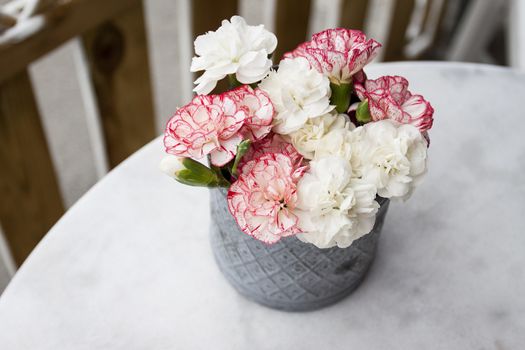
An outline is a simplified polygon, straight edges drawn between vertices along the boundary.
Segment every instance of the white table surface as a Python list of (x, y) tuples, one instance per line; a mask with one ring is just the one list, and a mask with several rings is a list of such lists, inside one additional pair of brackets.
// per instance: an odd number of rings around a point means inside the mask
[(383, 231), (376, 261), (363, 285), (347, 299), (331, 307), (308, 313), (286, 313), (265, 308), (243, 299), (228, 285), (213, 261), (207, 235), (209, 221), (207, 190), (184, 187), (157, 171), (157, 165), (163, 154), (160, 139), (155, 140), (114, 170), (82, 198), (54, 227), (21, 268), (0, 299), (0, 349), (91, 349), (385, 349), (525, 349), (525, 90), (525, 76), (505, 69), (479, 65), (439, 63), (402, 63), (370, 66), (367, 72), (371, 78), (386, 74), (400, 74), (410, 79), (412, 90), (423, 94), (435, 107), (435, 123), (431, 133), (429, 174), (409, 202), (392, 204)]

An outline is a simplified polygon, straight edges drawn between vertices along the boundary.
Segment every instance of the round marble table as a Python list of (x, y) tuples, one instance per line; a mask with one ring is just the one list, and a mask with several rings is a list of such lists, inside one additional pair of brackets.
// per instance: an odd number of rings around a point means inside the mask
[(410, 201), (403, 203), (392, 203), (381, 238), (377, 259), (362, 286), (347, 299), (331, 307), (308, 313), (286, 313), (265, 308), (243, 299), (229, 286), (214, 263), (207, 236), (209, 220), (207, 190), (182, 186), (158, 171), (157, 165), (163, 154), (160, 139), (153, 141), (113, 171), (84, 196), (53, 228), (17, 273), (0, 300), (0, 349), (149, 349), (447, 349), (522, 349), (525, 345), (525, 111), (525, 76), (506, 69), (480, 65), (440, 63), (401, 63), (370, 66), (367, 72), (371, 78), (384, 74), (399, 74), (410, 78), (412, 90), (422, 94), (432, 101), (436, 111), (431, 138), (429, 173)]

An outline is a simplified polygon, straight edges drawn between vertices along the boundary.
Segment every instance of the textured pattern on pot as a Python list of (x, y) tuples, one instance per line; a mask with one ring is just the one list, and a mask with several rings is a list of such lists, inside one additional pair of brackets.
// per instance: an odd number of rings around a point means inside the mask
[(249, 299), (269, 307), (290, 311), (305, 311), (317, 309), (334, 303), (347, 296), (360, 285), (373, 261), (376, 252), (378, 240), (389, 204), (388, 200), (379, 198), (380, 207), (374, 228), (370, 233), (355, 241), (347, 248), (337, 248), (320, 249), (311, 244), (302, 242), (295, 237), (284, 238), (272, 245), (266, 244), (242, 232), (228, 210), (226, 199), (226, 191), (222, 189), (210, 189), (211, 225), (210, 229), (212, 250), (219, 268), (233, 287), (241, 294)]

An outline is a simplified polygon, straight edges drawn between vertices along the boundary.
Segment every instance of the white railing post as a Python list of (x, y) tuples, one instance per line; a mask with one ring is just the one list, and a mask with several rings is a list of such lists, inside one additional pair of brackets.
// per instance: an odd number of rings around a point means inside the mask
[(13, 259), (6, 241), (1, 228), (0, 226), (0, 295), (16, 272), (16, 266)]
[(510, 65), (515, 68), (521, 70), (525, 70), (525, 0), (510, 0), (508, 11), (509, 19), (507, 28), (508, 46), (508, 56)]
[(93, 154), (94, 163), (96, 174), (99, 180), (107, 173), (109, 168), (106, 149), (100, 117), (99, 111), (97, 105), (93, 86), (89, 76), (88, 65), (83, 47), (80, 43), (78, 38), (73, 40), (73, 51), (74, 59), (78, 82), (82, 99), (83, 106), (85, 111), (85, 119), (91, 147)]
[[(388, 35), (391, 29), (392, 18), (397, 0), (371, 0), (369, 6), (367, 18), (365, 20), (364, 28), (367, 36), (375, 39), (383, 44), (383, 47), (387, 47)], [(374, 60), (374, 62), (382, 62), (385, 52), (384, 50), (379, 50), (378, 54)]]
[(459, 27), (453, 37), (451, 47), (447, 55), (447, 60), (456, 61), (470, 61), (479, 62), (480, 58), (487, 57), (485, 53), (490, 40), (497, 26), (501, 24), (503, 17), (502, 11), (505, 4), (505, 0), (472, 0), (469, 5), (460, 21)]

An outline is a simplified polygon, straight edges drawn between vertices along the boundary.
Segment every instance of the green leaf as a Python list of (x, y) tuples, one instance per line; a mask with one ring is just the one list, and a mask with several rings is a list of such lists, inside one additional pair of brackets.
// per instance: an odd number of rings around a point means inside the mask
[(209, 168), (203, 164), (190, 158), (183, 158), (182, 160), (182, 164), (185, 168), (190, 170), (198, 174), (208, 174), (213, 177), (213, 173), (210, 168)]
[(177, 181), (190, 186), (209, 187), (227, 187), (231, 184), (219, 174), (206, 166), (190, 158), (182, 158), (182, 165), (186, 168), (176, 172), (174, 177)]
[(196, 174), (189, 169), (184, 169), (177, 172), (175, 178), (177, 181), (187, 185), (194, 186), (207, 187), (213, 182), (213, 178), (204, 177), (200, 174)]
[(367, 123), (371, 121), (371, 116), (370, 114), (368, 100), (364, 100), (359, 103), (356, 110), (356, 117), (357, 121), (363, 124)]

